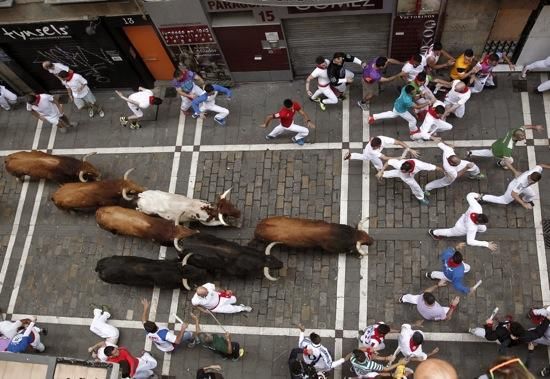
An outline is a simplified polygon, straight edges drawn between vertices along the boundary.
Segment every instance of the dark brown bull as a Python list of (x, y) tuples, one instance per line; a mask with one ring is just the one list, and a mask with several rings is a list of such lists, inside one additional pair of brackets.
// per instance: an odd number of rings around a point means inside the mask
[(61, 186), (52, 196), (52, 200), (58, 208), (67, 210), (71, 209), (86, 210), (95, 209), (99, 207), (119, 204), (123, 199), (129, 201), (133, 200), (134, 196), (146, 190), (134, 182), (128, 179), (128, 175), (134, 169), (132, 168), (125, 173), (123, 179), (101, 181), (90, 183), (68, 183)]
[(29, 152), (23, 151), (11, 154), (6, 157), (5, 166), (6, 170), (20, 180), (26, 175), (34, 179), (46, 179), (61, 183), (81, 181), (86, 183), (90, 180), (99, 180), (100, 176), (100, 172), (90, 163), (86, 161), (87, 157), (96, 153), (91, 153), (84, 156), (81, 160), (71, 157), (48, 154), (40, 151), (33, 150)]
[(110, 256), (112, 257), (102, 258), (97, 262), (95, 270), (102, 281), (104, 281), (108, 283), (142, 287), (153, 287), (155, 286), (166, 289), (184, 288), (190, 291), (189, 280), (193, 283), (201, 283), (208, 279), (208, 273), (204, 270), (188, 265), (186, 259), (181, 262), (173, 260), (156, 260), (131, 256)]
[(356, 251), (361, 255), (367, 254), (362, 249), (362, 245), (371, 245), (374, 241), (362, 228), (365, 220), (361, 221), (357, 229), (342, 224), (330, 223), (323, 221), (276, 216), (267, 218), (260, 221), (257, 225), (255, 231), (255, 239), (271, 242), (265, 250), (268, 255), (272, 247), (279, 243), (298, 248), (313, 248), (318, 247), (328, 252), (337, 254)]
[(199, 232), (183, 226), (178, 225), (173, 222), (160, 218), (147, 215), (135, 210), (116, 206), (100, 207), (96, 212), (96, 221), (101, 228), (116, 234), (121, 234), (146, 239), (153, 240), (164, 245), (173, 245), (179, 250), (181, 249), (178, 244), (179, 240), (187, 238)]

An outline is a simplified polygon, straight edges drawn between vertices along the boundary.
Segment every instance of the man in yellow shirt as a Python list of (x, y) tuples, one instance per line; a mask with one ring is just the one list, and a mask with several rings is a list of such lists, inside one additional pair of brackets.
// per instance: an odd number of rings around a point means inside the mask
[(467, 84), (468, 84), (471, 79), (477, 71), (476, 66), (474, 60), (474, 54), (472, 49), (468, 49), (456, 59), (454, 64), (450, 72), (450, 76), (452, 80), (461, 80)]

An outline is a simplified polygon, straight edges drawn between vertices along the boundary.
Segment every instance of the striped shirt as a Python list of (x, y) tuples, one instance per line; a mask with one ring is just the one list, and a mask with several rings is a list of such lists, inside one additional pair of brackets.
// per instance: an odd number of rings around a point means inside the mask
[(366, 375), (373, 372), (380, 372), (384, 370), (384, 366), (381, 364), (371, 360), (366, 359), (364, 362), (359, 362), (355, 356), (351, 356), (350, 362), (352, 365), (353, 369), (357, 375), (361, 376), (362, 375)]

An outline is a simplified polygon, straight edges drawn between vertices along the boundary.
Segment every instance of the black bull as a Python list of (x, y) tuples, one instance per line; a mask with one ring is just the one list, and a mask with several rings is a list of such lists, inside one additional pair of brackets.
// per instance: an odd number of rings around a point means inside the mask
[(138, 257), (128, 256), (112, 256), (100, 259), (97, 263), (95, 270), (98, 274), (101, 280), (113, 284), (122, 284), (131, 286), (148, 287), (156, 286), (161, 288), (170, 289), (185, 287), (183, 288), (190, 289), (188, 281), (197, 284), (201, 284), (209, 277), (206, 271), (180, 262), (176, 260), (156, 260)]
[(245, 277), (254, 276), (263, 271), (267, 279), (274, 281), (276, 279), (271, 276), (269, 272), (270, 269), (279, 269), (283, 267), (283, 263), (276, 258), (270, 255), (265, 255), (261, 252), (248, 246), (242, 246), (236, 243), (203, 233), (199, 233), (179, 241), (179, 245), (182, 250), (181, 255), (186, 255), (188, 264), (207, 270), (217, 276), (226, 275), (244, 278)]

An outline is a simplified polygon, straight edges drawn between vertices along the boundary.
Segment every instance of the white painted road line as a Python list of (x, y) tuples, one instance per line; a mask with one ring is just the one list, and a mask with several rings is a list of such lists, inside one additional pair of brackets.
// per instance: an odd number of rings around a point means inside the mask
[[(360, 259), (359, 303), (358, 329), (364, 329), (368, 323), (368, 282), (368, 254)], [(370, 161), (362, 161), (362, 185), (361, 208), (361, 218), (370, 217)], [(363, 141), (369, 141), (370, 137), (370, 131), (368, 121), (370, 112), (362, 112), (363, 114), (362, 120), (363, 124)], [(369, 230), (370, 221), (368, 220), (363, 224), (365, 231)]]

